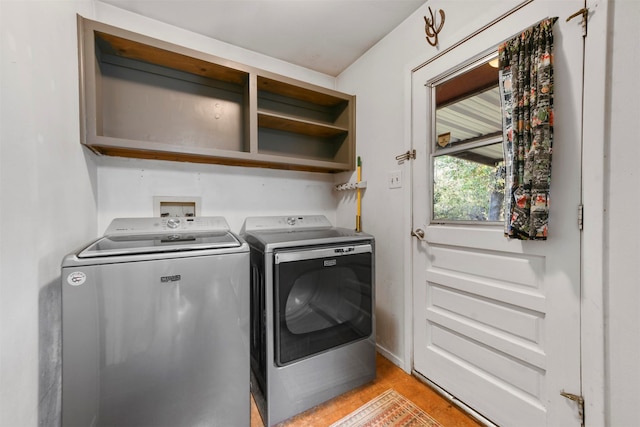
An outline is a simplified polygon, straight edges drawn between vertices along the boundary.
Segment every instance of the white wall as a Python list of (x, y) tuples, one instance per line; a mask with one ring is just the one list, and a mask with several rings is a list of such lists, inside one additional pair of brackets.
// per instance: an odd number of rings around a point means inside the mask
[(75, 14), (91, 12), (91, 3), (87, 1), (4, 1), (0, 2), (0, 37), (2, 45), (0, 95), (1, 108), (0, 181), (1, 202), (0, 211), (0, 426), (17, 426), (54, 425), (59, 401), (60, 323), (59, 285), (60, 263), (64, 255), (96, 234), (96, 166), (79, 145), (77, 52)]
[(258, 215), (325, 214), (331, 222), (335, 222), (336, 194), (333, 190), (333, 175), (320, 173), (288, 172), (266, 169), (156, 161), (104, 157), (100, 159), (98, 171), (98, 228), (102, 234), (113, 218), (122, 217), (153, 216), (153, 196), (184, 196), (201, 198), (201, 216), (224, 216), (233, 231), (239, 232), (246, 217)]
[(606, 425), (628, 427), (640, 425), (640, 325), (640, 246), (636, 215), (640, 212), (640, 140), (638, 136), (640, 87), (640, 29), (638, 22), (640, 15), (640, 2), (633, 0), (617, 0), (610, 3), (611, 24), (608, 65), (609, 114), (606, 118), (609, 132), (606, 143), (608, 181), (605, 190), (605, 230), (609, 230), (605, 235), (605, 298), (606, 368), (607, 380)]

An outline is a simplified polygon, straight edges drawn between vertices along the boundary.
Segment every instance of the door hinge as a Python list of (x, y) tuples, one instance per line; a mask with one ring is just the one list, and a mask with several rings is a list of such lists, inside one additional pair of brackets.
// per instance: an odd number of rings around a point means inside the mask
[(566, 20), (566, 22), (568, 22), (573, 19), (579, 16), (581, 16), (582, 34), (583, 38), (587, 36), (587, 21), (589, 12), (589, 8), (582, 8), (573, 14), (569, 16)]
[(581, 426), (585, 425), (584, 409), (585, 401), (584, 403), (584, 398), (582, 396), (566, 392), (563, 390), (560, 394), (564, 397), (574, 402), (578, 405), (578, 414), (581, 421)]
[(398, 164), (402, 164), (406, 160), (416, 159), (416, 151), (417, 150), (413, 149), (402, 154), (395, 157), (395, 158), (398, 162)]
[(584, 205), (579, 203), (577, 213), (577, 218), (578, 226), (579, 230), (583, 230), (583, 225), (584, 227), (583, 221), (584, 209)]

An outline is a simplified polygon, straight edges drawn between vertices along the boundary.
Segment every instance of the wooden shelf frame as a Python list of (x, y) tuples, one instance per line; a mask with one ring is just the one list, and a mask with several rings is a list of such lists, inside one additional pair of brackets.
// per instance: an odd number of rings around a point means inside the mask
[(98, 154), (140, 158), (328, 172), (355, 170), (355, 97), (350, 95), (279, 75), (78, 16), (81, 118), (82, 143)]

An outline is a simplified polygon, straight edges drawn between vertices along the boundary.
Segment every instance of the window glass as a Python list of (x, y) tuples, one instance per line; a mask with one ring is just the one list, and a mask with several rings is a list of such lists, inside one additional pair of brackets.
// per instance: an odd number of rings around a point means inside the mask
[[(434, 185), (433, 220), (438, 221), (446, 220), (457, 221), (503, 221), (504, 181), (504, 170), (501, 162), (496, 165), (478, 162), (473, 157), (465, 158), (464, 154), (473, 154), (473, 149), (468, 152), (461, 152), (463, 156), (449, 155), (438, 156), (434, 158)], [(486, 150), (495, 149), (502, 150), (501, 143), (487, 146)]]
[(485, 60), (437, 84), (432, 88), (435, 99), (435, 132), (432, 152), (433, 192), (432, 219), (436, 222), (461, 221), (503, 221), (504, 167), (502, 141), (502, 126), (498, 80), (498, 70)]

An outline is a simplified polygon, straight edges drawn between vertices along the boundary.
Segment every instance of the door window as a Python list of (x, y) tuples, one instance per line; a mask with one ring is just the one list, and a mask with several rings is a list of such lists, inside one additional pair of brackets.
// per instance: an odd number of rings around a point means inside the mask
[(432, 218), (434, 222), (469, 221), (489, 222), (503, 220), (504, 180), (504, 167), (502, 141), (502, 126), (497, 61), (484, 59), (446, 77), (431, 85), (432, 96), (435, 101), (435, 121), (432, 152), (432, 196)]

